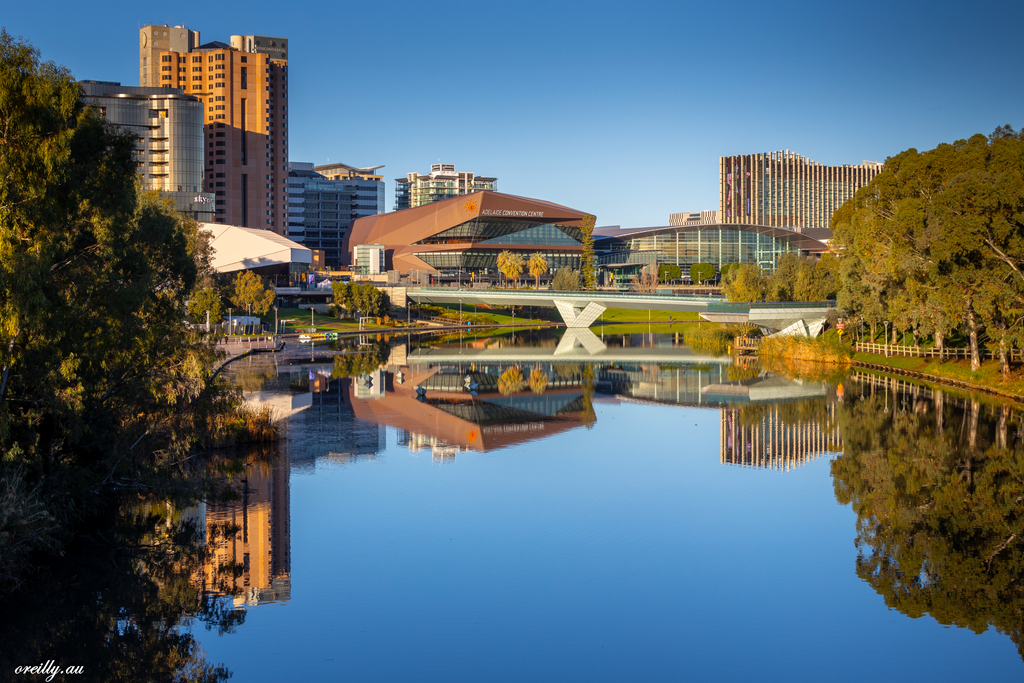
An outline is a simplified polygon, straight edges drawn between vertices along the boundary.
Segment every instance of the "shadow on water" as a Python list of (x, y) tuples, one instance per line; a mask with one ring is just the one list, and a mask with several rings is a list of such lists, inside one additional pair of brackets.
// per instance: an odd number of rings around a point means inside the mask
[(224, 681), (232, 676), (224, 665), (207, 661), (205, 652), (188, 627), (198, 625), (221, 635), (234, 633), (245, 621), (244, 606), (288, 598), (289, 573), (288, 540), (288, 463), (273, 451), (261, 450), (213, 458), (200, 478), (208, 493), (205, 502), (195, 503), (195, 491), (177, 496), (126, 493), (119, 504), (99, 515), (58, 560), (43, 566), (17, 590), (0, 601), (0, 623), (5, 624), (0, 653), (0, 670), (9, 675), (19, 666), (37, 665), (52, 660), (57, 666), (83, 666), (84, 680), (111, 681)]

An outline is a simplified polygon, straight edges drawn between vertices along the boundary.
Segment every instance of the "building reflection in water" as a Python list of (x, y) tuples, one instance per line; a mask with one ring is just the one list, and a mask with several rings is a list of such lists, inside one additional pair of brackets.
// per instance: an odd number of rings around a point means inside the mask
[(463, 367), (452, 365), (436, 366), (416, 365), (399, 367), (386, 374), (384, 395), (378, 400), (352, 398), (353, 412), (359, 419), (397, 428), (399, 434), (398, 443), (416, 454), (429, 448), (432, 456), (437, 462), (451, 462), (460, 452), (494, 450), (559, 433), (583, 425), (586, 411), (582, 371), (578, 366), (561, 374), (540, 365), (524, 368), (509, 364), (467, 365)]
[(454, 462), (459, 453), (494, 450), (559, 434), (595, 422), (594, 402), (626, 400), (721, 410), (720, 461), (728, 464), (786, 470), (842, 448), (837, 431), (818, 427), (835, 421), (792, 418), (781, 406), (811, 402), (835, 417), (829, 389), (822, 383), (793, 381), (761, 374), (743, 373), (730, 366), (730, 360), (696, 356), (690, 350), (659, 347), (646, 351), (658, 355), (649, 361), (635, 353), (644, 351), (622, 344), (615, 360), (567, 363), (538, 356), (539, 348), (525, 348), (527, 358), (515, 359), (516, 348), (502, 348), (500, 359), (482, 357), (466, 362), (437, 362), (444, 349), (433, 350), (431, 360), (408, 358), (402, 346), (386, 362), (354, 377), (337, 377), (335, 364), (262, 364), (243, 369), (246, 401), (270, 405), (285, 421), (286, 434), (276, 463), (254, 462), (228, 482), (239, 492), (237, 500), (212, 502), (196, 511), (204, 516), (212, 557), (203, 576), (205, 590), (232, 597), (237, 607), (290, 599), (290, 468), (312, 467), (319, 462), (346, 464), (363, 458), (375, 458), (386, 449), (387, 426), (396, 429), (398, 443), (413, 453), (429, 452), (436, 463)]
[(251, 605), (289, 600), (291, 587), (290, 552), (290, 465), (285, 454), (272, 462), (253, 462), (246, 465), (244, 472), (229, 478), (227, 483), (240, 494), (237, 500), (209, 502), (204, 506), (207, 543), (211, 556), (205, 568), (203, 587), (207, 592), (233, 596), (235, 606)]
[(831, 429), (823, 429), (818, 421), (787, 419), (780, 415), (779, 405), (773, 405), (754, 419), (742, 420), (743, 408), (731, 407), (721, 408), (720, 436), (720, 462), (728, 464), (787, 471), (826, 454), (836, 453), (842, 449), (840, 432), (835, 424), (835, 404), (829, 407)]

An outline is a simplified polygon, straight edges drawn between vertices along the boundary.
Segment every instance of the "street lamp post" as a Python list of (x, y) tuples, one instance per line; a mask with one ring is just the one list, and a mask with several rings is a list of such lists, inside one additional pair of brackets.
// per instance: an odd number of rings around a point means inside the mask
[(889, 348), (888, 350), (889, 342), (889, 336), (888, 332), (890, 323), (887, 319), (884, 323), (886, 332), (885, 335), (885, 343), (886, 351), (885, 356), (889, 358)]

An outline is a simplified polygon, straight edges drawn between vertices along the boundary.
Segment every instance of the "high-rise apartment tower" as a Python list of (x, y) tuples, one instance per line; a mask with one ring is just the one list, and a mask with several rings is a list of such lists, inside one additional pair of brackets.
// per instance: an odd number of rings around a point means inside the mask
[(200, 99), (205, 106), (204, 155), (205, 189), (215, 195), (214, 222), (270, 230), (287, 235), (288, 124), (287, 119), (288, 83), (287, 38), (253, 35), (232, 35), (229, 44), (221, 42), (200, 43), (199, 33), (183, 26), (151, 25), (140, 29), (140, 79), (143, 86), (177, 88)]
[(794, 229), (829, 228), (832, 215), (841, 205), (882, 171), (884, 164), (866, 161), (859, 165), (826, 166), (786, 150), (769, 153), (720, 157), (720, 220), (724, 223), (752, 224)]
[(497, 178), (478, 176), (471, 172), (457, 172), (454, 165), (446, 164), (433, 164), (430, 174), (409, 173), (406, 178), (396, 179), (395, 210), (411, 208), (438, 201), (483, 190), (497, 190)]

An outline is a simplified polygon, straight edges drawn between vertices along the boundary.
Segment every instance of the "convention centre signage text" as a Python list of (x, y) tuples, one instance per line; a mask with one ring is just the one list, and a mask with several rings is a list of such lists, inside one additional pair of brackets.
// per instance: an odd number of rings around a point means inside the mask
[(510, 210), (486, 209), (481, 211), (481, 215), (488, 216), (524, 217), (544, 217), (544, 212), (540, 211), (526, 211)]

